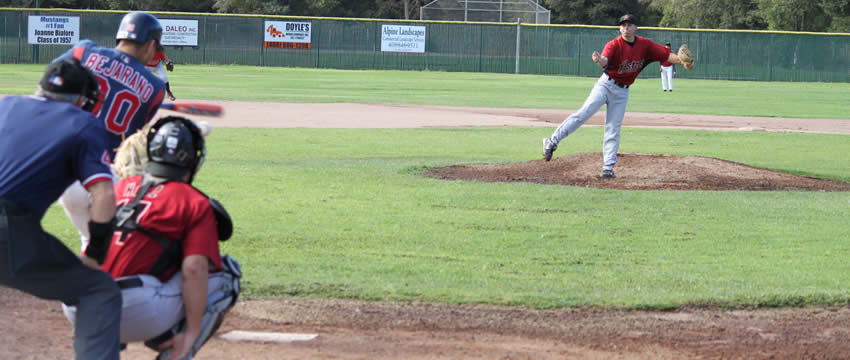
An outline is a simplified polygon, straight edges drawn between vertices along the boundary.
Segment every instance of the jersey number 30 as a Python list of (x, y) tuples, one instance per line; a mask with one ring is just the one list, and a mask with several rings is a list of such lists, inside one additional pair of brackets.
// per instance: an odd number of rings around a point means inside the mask
[(92, 111), (98, 118), (104, 119), (107, 130), (115, 134), (120, 135), (124, 134), (127, 130), (136, 113), (140, 107), (140, 100), (136, 94), (128, 90), (121, 90), (113, 95), (113, 99), (106, 109), (102, 108), (104, 102), (110, 95), (110, 86), (108, 80), (97, 74), (99, 84), (100, 98), (98, 103)]

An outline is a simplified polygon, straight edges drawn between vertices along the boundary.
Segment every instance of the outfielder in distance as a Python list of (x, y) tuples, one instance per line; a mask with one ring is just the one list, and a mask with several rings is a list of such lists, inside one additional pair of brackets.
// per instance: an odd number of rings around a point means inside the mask
[[(660, 63), (660, 68), (662, 87), (663, 93), (668, 91), (672, 92), (673, 90), (674, 65), (668, 61), (665, 60)], [(665, 45), (665, 47), (668, 51), (672, 53), (671, 47), (671, 43), (667, 42)]]
[[(157, 359), (190, 359), (219, 327), (225, 315), (238, 299), (241, 274), (238, 262), (228, 256), (221, 256), (218, 242), (228, 240), (234, 231), (230, 217), (220, 204), (191, 185), (205, 159), (205, 141), (200, 129), (190, 120), (180, 117), (167, 117), (158, 120), (143, 138), (141, 132), (128, 139), (119, 151), (118, 157), (123, 158), (126, 152), (146, 151), (147, 164), (128, 164), (145, 170), (139, 175), (131, 175), (121, 180), (115, 187), (118, 208), (114, 232), (102, 269), (112, 275), (121, 290), (124, 303), (121, 313), (120, 338), (121, 343), (140, 342), (161, 353)], [(65, 314), (72, 323), (76, 321), (77, 308), (64, 306)], [(136, 174), (136, 169), (115, 169), (118, 174)], [(133, 140), (136, 144), (127, 146)]]
[(593, 52), (591, 57), (594, 62), (603, 68), (603, 73), (594, 86), (582, 107), (575, 113), (569, 116), (554, 132), (552, 136), (543, 139), (543, 157), (545, 161), (550, 161), (554, 152), (561, 141), (584, 124), (603, 104), (607, 105), (603, 144), (603, 157), (602, 178), (615, 178), (614, 167), (617, 161), (617, 155), (620, 139), (620, 131), (629, 96), (629, 88), (646, 65), (655, 61), (667, 61), (674, 64), (680, 64), (690, 71), (693, 65), (693, 59), (686, 45), (682, 46), (678, 55), (669, 52), (665, 47), (645, 38), (635, 35), (637, 28), (637, 19), (632, 15), (621, 16), (618, 22), (620, 35), (606, 44), (601, 54), (597, 51)]
[[(112, 236), (111, 222), (116, 209), (111, 170), (103, 160), (107, 151), (103, 125), (89, 113), (97, 101), (97, 81), (77, 60), (70, 58), (51, 63), (47, 68), (34, 97), (12, 96), (0, 100), (0, 285), (14, 288), (43, 299), (56, 300), (77, 306), (79, 320), (74, 327), (74, 349), (77, 359), (118, 359), (120, 315), (122, 300), (118, 286), (107, 274), (97, 269), (96, 261), (102, 261)], [(86, 225), (91, 228), (91, 245), (87, 247), (86, 256), (78, 257), (55, 237), (43, 230), (41, 221), (47, 209), (73, 181), (78, 181), (91, 193), (90, 222)], [(7, 331), (15, 331), (7, 326)]]
[[(116, 34), (116, 45), (114, 49), (97, 47), (90, 39), (81, 41), (54, 61), (72, 57), (77, 59), (93, 73), (99, 82), (100, 102), (91, 112), (104, 124), (110, 162), (114, 157), (115, 151), (125, 137), (134, 133), (145, 125), (154, 117), (162, 102), (165, 94), (163, 81), (148, 70), (144, 65), (153, 59), (155, 52), (161, 48), (159, 42), (162, 35), (162, 26), (153, 15), (143, 12), (132, 12), (124, 15)], [(59, 200), (69, 218), (78, 231), (83, 249), (88, 245), (90, 235), (87, 228), (89, 196), (78, 181), (69, 187)]]

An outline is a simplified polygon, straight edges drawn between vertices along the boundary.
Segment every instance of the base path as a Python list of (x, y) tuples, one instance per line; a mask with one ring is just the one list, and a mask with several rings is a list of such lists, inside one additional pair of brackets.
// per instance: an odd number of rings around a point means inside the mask
[[(407, 128), (430, 127), (486, 126), (529, 126), (554, 128), (575, 110), (488, 108), (434, 106), (415, 106), (337, 103), (326, 104), (272, 103), (260, 102), (218, 101), (196, 101), (223, 105), (225, 110), (224, 117), (208, 119), (214, 126), (229, 127), (305, 128)], [(657, 127), (754, 131), (783, 131), (850, 134), (850, 119), (814, 119), (665, 114), (627, 112), (624, 119), (624, 127)], [(604, 112), (600, 112), (591, 118), (586, 125), (604, 125)], [(172, 111), (163, 110), (159, 114), (175, 115)], [(190, 102), (197, 100), (184, 100)]]

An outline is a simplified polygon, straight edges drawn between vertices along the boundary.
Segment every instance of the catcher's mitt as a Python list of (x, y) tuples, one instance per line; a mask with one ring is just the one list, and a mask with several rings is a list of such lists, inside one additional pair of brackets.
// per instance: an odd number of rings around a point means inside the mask
[(686, 44), (682, 44), (678, 51), (677, 55), (682, 63), (683, 67), (687, 70), (693, 70), (695, 60), (687, 45)]
[(148, 161), (147, 150), (147, 140), (148, 128), (142, 128), (131, 136), (125, 139), (118, 148), (112, 166), (113, 171), (119, 179), (142, 174)]
[(172, 72), (174, 68), (174, 66), (173, 62), (169, 60), (165, 65), (166, 69), (170, 72)]

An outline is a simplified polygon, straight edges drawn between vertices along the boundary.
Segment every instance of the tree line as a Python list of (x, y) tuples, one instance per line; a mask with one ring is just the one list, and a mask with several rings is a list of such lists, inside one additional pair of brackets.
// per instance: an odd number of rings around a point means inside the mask
[[(531, 0), (550, 10), (552, 24), (613, 25), (622, 14), (630, 13), (639, 17), (641, 26), (653, 26), (685, 28), (770, 30), (850, 33), (850, 0)], [(419, 19), (420, 8), (433, 0), (0, 0), (0, 7), (12, 7), (27, 8), (38, 6), (42, 8), (54, 8), (163, 11), (244, 14), (257, 14), (303, 16), (394, 19)], [(463, 0), (437, 0), (447, 4), (463, 7)], [(496, 2), (500, 0), (486, 0)]]

